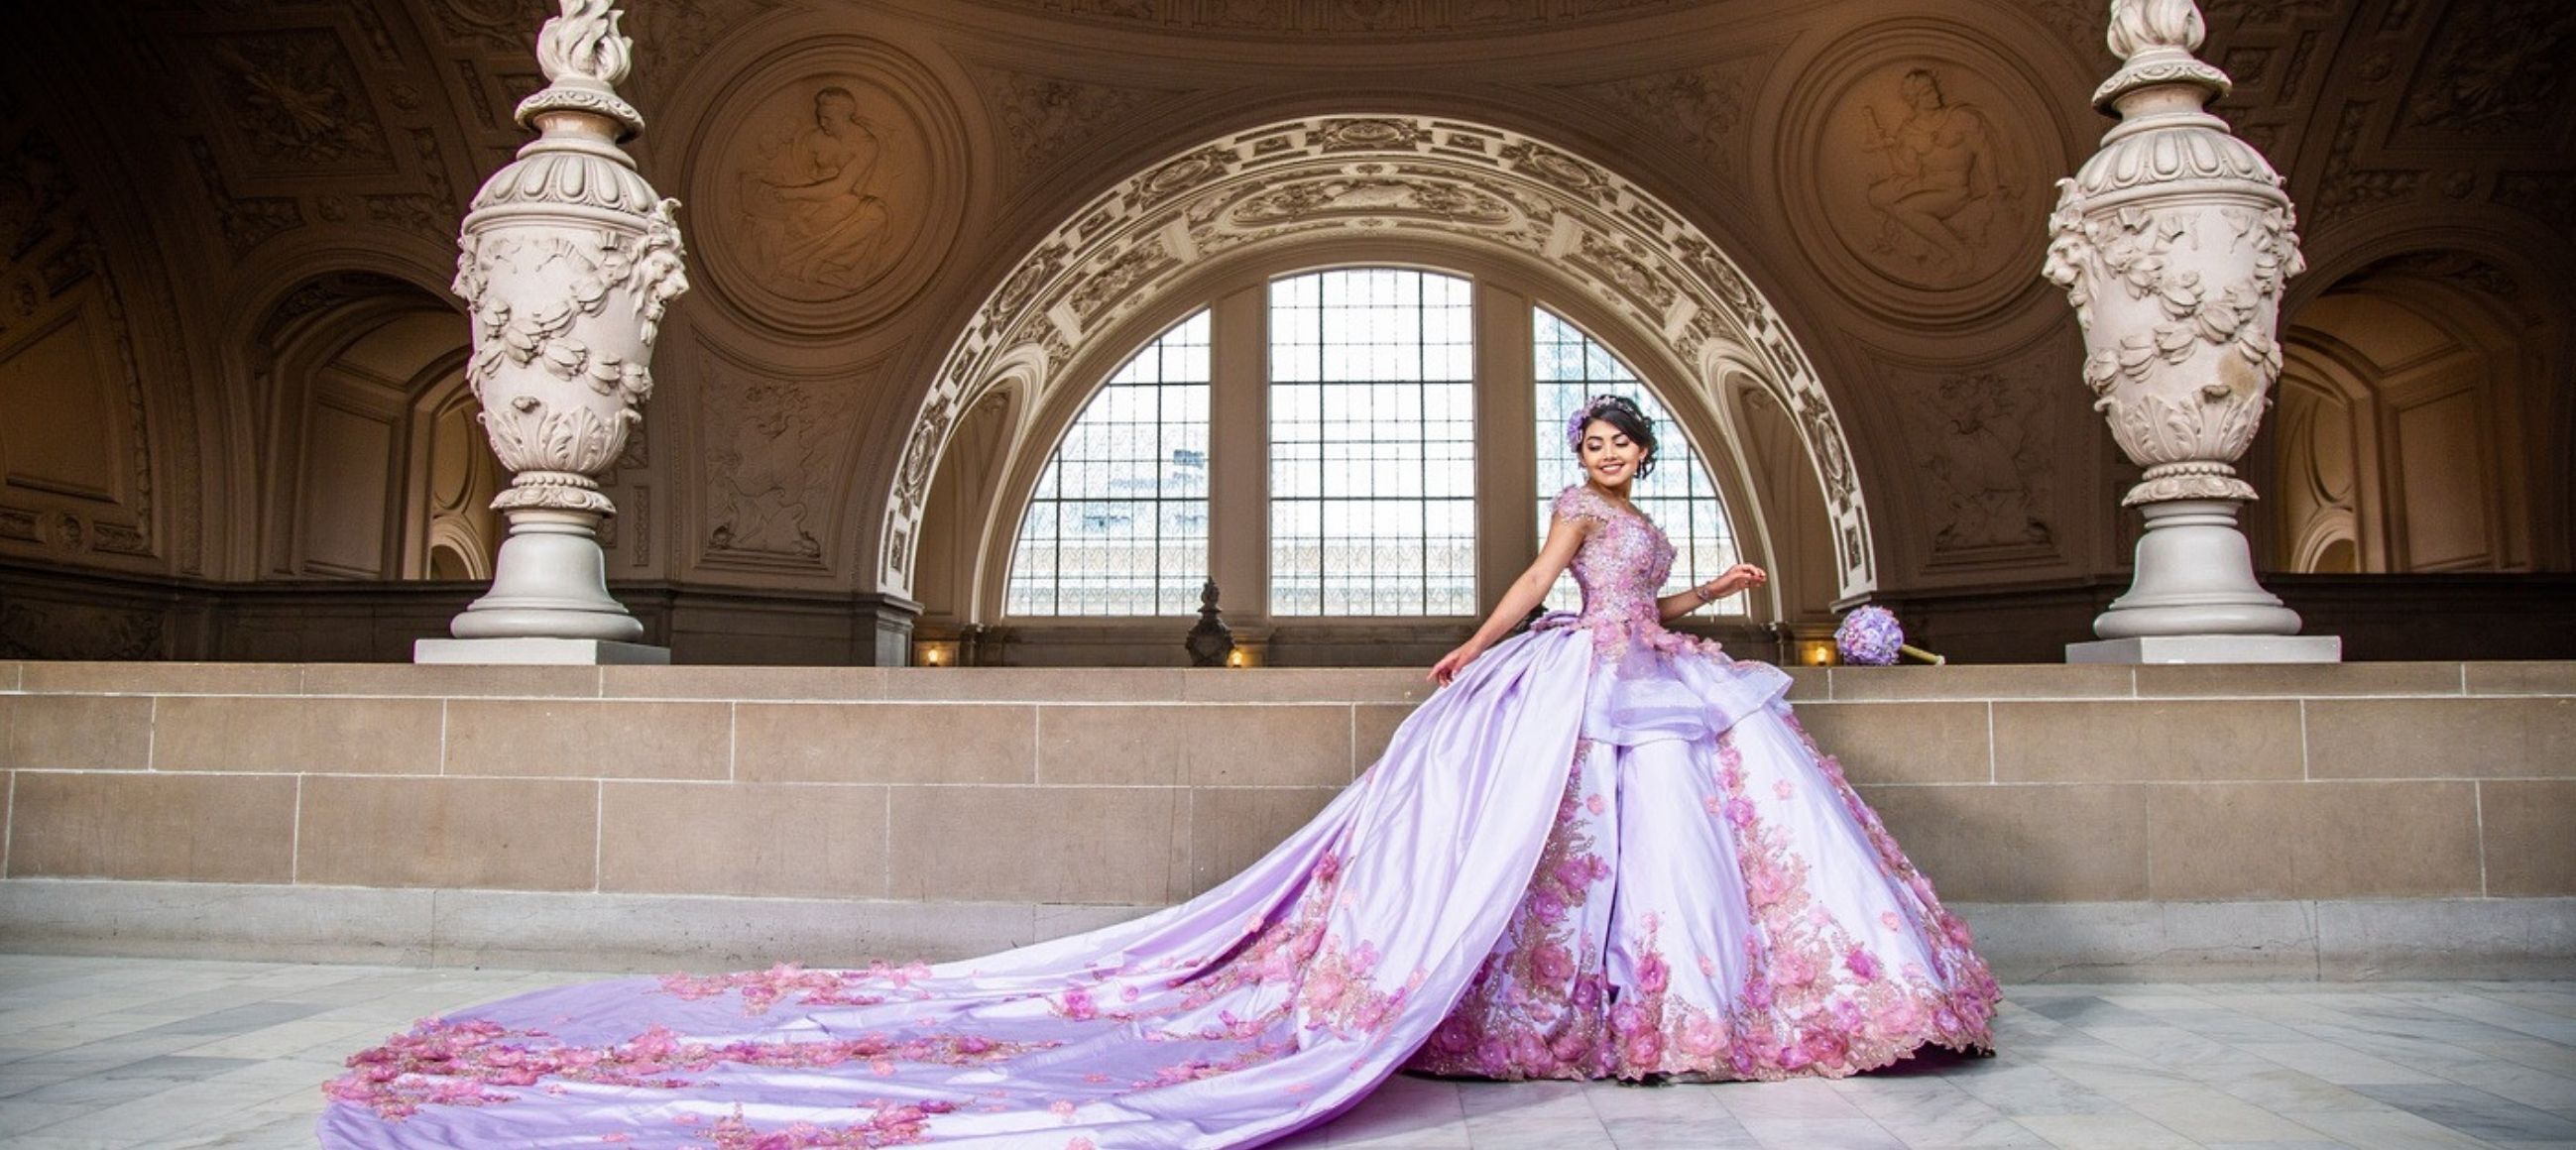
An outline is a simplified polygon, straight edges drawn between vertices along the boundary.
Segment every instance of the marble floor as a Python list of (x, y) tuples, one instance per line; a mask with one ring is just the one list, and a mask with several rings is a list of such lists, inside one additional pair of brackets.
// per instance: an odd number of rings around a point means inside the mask
[[(2576, 1146), (2576, 982), (2493, 983), (2039, 985), (2010, 988), (1995, 1060), (1941, 1058), (1851, 1080), (1649, 1088), (1564, 1084), (1464, 1084), (1397, 1078), (1337, 1122), (1276, 1146), (1495, 1150), (2036, 1147), (2436, 1148)], [(337, 1072), (340, 1058), (424, 1016), (583, 976), (570, 973), (0, 955), (0, 1145), (20, 1150), (90, 1147), (310, 1147), (321, 1081)]]

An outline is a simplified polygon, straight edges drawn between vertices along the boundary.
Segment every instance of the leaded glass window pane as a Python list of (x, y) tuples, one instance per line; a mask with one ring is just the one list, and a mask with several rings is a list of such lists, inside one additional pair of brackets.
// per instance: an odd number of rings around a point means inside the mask
[(1209, 315), (1202, 311), (1180, 322), (1131, 358), (1087, 404), (1046, 464), (1023, 519), (1009, 576), (1005, 610), (1017, 616), (1135, 616), (1196, 614), (1202, 581), (1208, 576)]
[(1271, 610), (1279, 616), (1438, 616), (1475, 613), (1474, 456), (1474, 329), (1470, 280), (1407, 269), (1363, 268), (1312, 273), (1273, 281), (1270, 312)]
[[(1740, 560), (1729, 516), (1703, 461), (1679, 423), (1642, 382), (1604, 346), (1544, 307), (1534, 309), (1537, 434), (1538, 523), (1542, 539), (1548, 527), (1553, 499), (1567, 485), (1583, 481), (1583, 474), (1565, 440), (1565, 421), (1588, 397), (1612, 393), (1632, 399), (1654, 422), (1659, 452), (1653, 475), (1633, 481), (1631, 501), (1663, 530), (1679, 552), (1663, 594), (1672, 594), (1712, 578)], [(1579, 605), (1579, 591), (1570, 573), (1560, 577), (1545, 603), (1553, 610), (1575, 610)], [(1744, 592), (1718, 600), (1703, 610), (1721, 614), (1743, 614), (1748, 610)]]

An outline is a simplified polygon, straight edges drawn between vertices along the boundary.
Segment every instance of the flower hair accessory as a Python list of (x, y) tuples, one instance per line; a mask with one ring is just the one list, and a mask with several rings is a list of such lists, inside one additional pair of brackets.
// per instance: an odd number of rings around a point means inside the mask
[(1932, 664), (1946, 664), (1946, 658), (1905, 643), (1904, 631), (1892, 612), (1881, 606), (1867, 605), (1853, 609), (1844, 617), (1835, 634), (1836, 648), (1847, 663), (1866, 666), (1888, 666), (1897, 663), (1901, 656), (1910, 656)]
[(1615, 407), (1634, 407), (1633, 403), (1624, 397), (1607, 393), (1591, 397), (1570, 414), (1566, 422), (1565, 436), (1569, 449), (1580, 451), (1584, 428), (1603, 410)]

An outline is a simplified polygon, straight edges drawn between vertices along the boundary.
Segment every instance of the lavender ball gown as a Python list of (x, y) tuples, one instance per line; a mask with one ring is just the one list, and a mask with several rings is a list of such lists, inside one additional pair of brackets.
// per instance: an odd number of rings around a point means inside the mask
[(751, 1150), (927, 1144), (1060, 1150), (1252, 1146), (1332, 1118), (1398, 1069), (1499, 1078), (1842, 1076), (1892, 1062), (1924, 1046), (1986, 1046), (1997, 989), (1966, 931), (1789, 712), (1784, 674), (1661, 627), (1654, 601), (1674, 554), (1653, 524), (1578, 485), (1556, 499), (1558, 516), (1595, 521), (1573, 564), (1585, 605), (1491, 649), (1404, 723), (1382, 759), (1305, 827), (1240, 875), (1190, 902), (1107, 929), (953, 964), (602, 981), (532, 993), (432, 1021), (352, 1057), (319, 1126), (326, 1147), (706, 1147)]

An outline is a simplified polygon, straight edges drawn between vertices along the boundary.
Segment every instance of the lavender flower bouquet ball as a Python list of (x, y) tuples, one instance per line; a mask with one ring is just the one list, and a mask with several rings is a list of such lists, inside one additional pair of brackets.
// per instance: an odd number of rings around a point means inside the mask
[(1892, 612), (1883, 607), (1871, 605), (1854, 609), (1844, 617), (1835, 635), (1838, 651), (1847, 663), (1870, 666), (1889, 666), (1897, 662), (1906, 636)]

